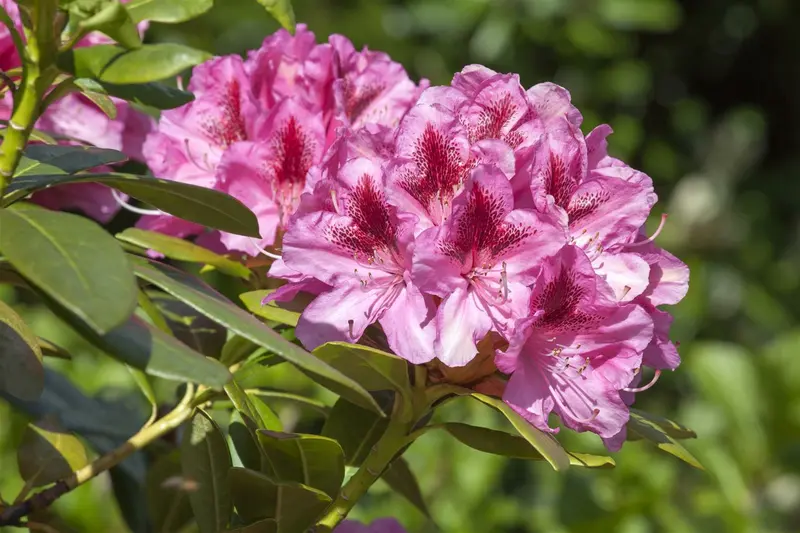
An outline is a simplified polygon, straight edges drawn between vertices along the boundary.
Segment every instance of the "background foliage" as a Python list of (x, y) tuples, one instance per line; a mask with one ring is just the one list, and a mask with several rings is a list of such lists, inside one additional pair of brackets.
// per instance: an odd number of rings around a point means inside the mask
[[(800, 180), (800, 131), (794, 126), (800, 116), (800, 63), (796, 59), (800, 5), (790, 0), (410, 0), (294, 0), (296, 16), (321, 37), (337, 31), (360, 43), (389, 53), (413, 74), (444, 84), (463, 63), (479, 62), (497, 70), (520, 72), (524, 86), (550, 79), (569, 88), (589, 127), (608, 121), (615, 129), (610, 150), (652, 176), (669, 219), (661, 243), (693, 268), (690, 295), (675, 309), (674, 340), (680, 340), (684, 364), (676, 374), (663, 376), (658, 386), (637, 398), (639, 407), (680, 420), (696, 430), (700, 438), (686, 444), (708, 469), (704, 473), (637, 443), (627, 443), (614, 470), (553, 472), (547, 465), (480, 454), (435, 431), (425, 436), (405, 456), (418, 475), (433, 517), (445, 532), (694, 532), (717, 531), (770, 533), (800, 531), (800, 298)], [(39, 333), (77, 355), (72, 363), (50, 360), (46, 364), (61, 367), (84, 393), (101, 396), (111, 407), (149, 416), (131, 375), (70, 334), (48, 311), (18, 301), (26, 319)], [(178, 27), (153, 24), (147, 40), (182, 42), (215, 53), (239, 53), (254, 47), (278, 26), (251, 0), (223, 0), (204, 16)], [(79, 489), (54, 505), (67, 531), (125, 531), (106, 475)], [(380, 483), (356, 508), (354, 519), (395, 514), (412, 531), (432, 531), (424, 516)], [(20, 488), (14, 452), (26, 421), (0, 403), (0, 492), (10, 495)], [(454, 402), (448, 409), (452, 419), (500, 427), (501, 421), (487, 408)], [(564, 435), (588, 451), (601, 446), (594, 436)], [(301, 390), (312, 386), (304, 376), (286, 367), (286, 380)], [(280, 413), (287, 431), (299, 415), (289, 404)], [(124, 212), (111, 225), (125, 226)]]

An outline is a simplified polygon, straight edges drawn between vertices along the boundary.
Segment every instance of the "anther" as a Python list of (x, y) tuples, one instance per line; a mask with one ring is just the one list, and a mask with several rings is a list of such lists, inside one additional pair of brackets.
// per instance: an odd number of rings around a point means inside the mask
[(354, 320), (350, 319), (348, 320), (349, 332), (351, 339), (354, 338), (354, 330), (353, 332), (354, 324)]
[(631, 288), (630, 286), (624, 286), (622, 295), (620, 296), (620, 300), (624, 299), (627, 295), (630, 292)]

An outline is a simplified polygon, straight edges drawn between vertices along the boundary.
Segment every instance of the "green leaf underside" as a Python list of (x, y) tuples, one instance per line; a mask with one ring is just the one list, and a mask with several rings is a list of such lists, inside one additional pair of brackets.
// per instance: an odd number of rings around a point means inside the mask
[(44, 382), (44, 370), (42, 364), (42, 351), (39, 341), (36, 336), (12, 308), (0, 299), (0, 391), (4, 391), (17, 398), (30, 401), (37, 399), (43, 390)]
[(137, 286), (130, 266), (118, 243), (96, 223), (77, 215), (40, 209), (22, 208), (0, 209), (0, 249), (4, 255), (22, 275), (101, 334), (109, 331), (123, 322), (131, 315), (137, 301)]
[(51, 172), (68, 174), (72, 174), (100, 166), (123, 162), (128, 159), (126, 155), (116, 150), (98, 148), (94, 147), (34, 144), (27, 147), (15, 173), (15, 179), (22, 176), (42, 174)]
[(247, 522), (273, 520), (277, 523), (277, 533), (294, 533), (307, 530), (316, 521), (331, 502), (330, 497), (322, 491), (297, 483), (275, 481), (260, 472), (242, 468), (232, 468), (229, 473), (229, 481), (234, 504), (239, 515)]
[(241, 336), (267, 349), (312, 375), (324, 386), (358, 404), (382, 414), (381, 410), (370, 394), (355, 381), (302, 349), (288, 341), (243, 310), (237, 307), (218, 293), (200, 281), (176, 269), (140, 258), (131, 257), (136, 275), (178, 298), (197, 310)]
[(112, 120), (116, 119), (117, 115), (117, 109), (115, 104), (108, 95), (108, 91), (100, 83), (95, 80), (86, 78), (77, 78), (72, 81), (83, 95), (90, 100)]
[(161, 110), (173, 109), (186, 104), (194, 100), (194, 96), (190, 93), (164, 84), (155, 82), (136, 84), (114, 84), (100, 81), (99, 83), (109, 95), (123, 99), (127, 101)]
[(506, 404), (502, 400), (477, 393), (471, 393), (472, 397), (494, 408), (503, 414), (520, 434), (527, 441), (558, 471), (567, 469), (570, 464), (569, 456), (556, 440), (549, 435), (534, 427)]
[(172, 334), (179, 340), (197, 352), (206, 356), (218, 359), (226, 341), (227, 331), (223, 327), (171, 295), (158, 291), (149, 291), (148, 294)]
[(334, 440), (323, 436), (283, 433), (266, 430), (259, 430), (258, 435), (259, 443), (264, 451), (267, 459), (263, 466), (268, 477), (283, 482), (297, 482), (323, 491), (333, 499), (338, 495), (344, 476), (344, 459), (341, 446)]
[(49, 421), (42, 421), (36, 424), (29, 424), (24, 433), (18, 450), (17, 461), (21, 477), (33, 487), (40, 487), (68, 477), (75, 471), (86, 465), (88, 461), (85, 449), (77, 437), (65, 431), (54, 423)]
[(255, 237), (259, 237), (258, 222), (254, 214), (238, 200), (218, 191), (169, 180), (137, 175), (120, 173), (71, 174), (47, 174), (25, 175), (10, 182), (2, 203), (8, 205), (34, 192), (65, 183), (94, 182), (105, 184), (177, 217), (231, 233)]
[(632, 411), (630, 417), (627, 427), (628, 432), (633, 436), (637, 436), (653, 443), (660, 449), (680, 459), (690, 465), (701, 470), (705, 469), (698, 460), (687, 450), (664, 430), (655, 423), (649, 420), (638, 413)]
[(146, 44), (137, 49), (129, 50), (113, 45), (98, 45), (73, 49), (59, 56), (58, 64), (63, 70), (81, 78), (93, 78), (103, 82), (119, 84), (137, 84), (157, 81), (172, 77), (211, 58), (209, 53), (176, 43), (162, 43), (158, 44)]
[(273, 301), (266, 305), (261, 304), (262, 300), (273, 291), (265, 290), (258, 290), (240, 294), (239, 298), (250, 312), (262, 318), (294, 327), (296, 327), (299, 319), (300, 313), (278, 307)]
[(182, 472), (187, 481), (195, 485), (195, 489), (189, 492), (190, 504), (201, 533), (217, 533), (227, 527), (232, 510), (232, 500), (227, 478), (231, 466), (231, 460), (223, 434), (210, 416), (201, 410), (198, 410), (187, 425), (181, 446), (181, 458)]
[(211, 265), (221, 272), (245, 279), (249, 278), (252, 273), (246, 266), (182, 239), (159, 233), (133, 228), (129, 228), (115, 236), (121, 240), (147, 249), (151, 249), (162, 254), (170, 259)]

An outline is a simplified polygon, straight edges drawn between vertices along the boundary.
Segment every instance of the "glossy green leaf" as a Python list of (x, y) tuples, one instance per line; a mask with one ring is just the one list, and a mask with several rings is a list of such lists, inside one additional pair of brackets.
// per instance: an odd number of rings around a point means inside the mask
[(234, 451), (241, 465), (247, 468), (260, 471), (264, 455), (258, 443), (257, 436), (253, 429), (254, 424), (251, 420), (245, 421), (245, 416), (239, 411), (234, 409), (231, 413), (230, 421), (228, 427), (228, 438), (230, 442), (232, 451)]
[(351, 377), (369, 391), (390, 390), (407, 393), (410, 387), (407, 362), (396, 356), (370, 347), (340, 342), (330, 342), (316, 348), (313, 352), (317, 357)]
[(295, 16), (292, 5), (291, 0), (257, 0), (282, 26), (292, 32), (294, 32), (295, 26)]
[(153, 388), (146, 374), (141, 370), (128, 366), (126, 366), (138, 388), (139, 388), (143, 395), (147, 400), (151, 407), (153, 417), (157, 414), (158, 404)]
[(178, 298), (199, 311), (238, 334), (264, 347), (313, 376), (324, 386), (358, 404), (373, 409), (382, 414), (381, 410), (370, 394), (355, 381), (297, 346), (289, 342), (245, 311), (235, 306), (221, 295), (200, 281), (176, 269), (139, 258), (130, 258), (135, 261), (134, 270), (136, 275)]
[(675, 439), (689, 439), (697, 437), (696, 433), (692, 430), (678, 423), (655, 414), (643, 411), (635, 408), (631, 408), (630, 411), (645, 420), (654, 424), (663, 430), (666, 434)]
[(225, 386), (225, 392), (231, 400), (235, 409), (241, 413), (247, 425), (252, 424), (253, 431), (260, 429), (265, 429), (281, 431), (282, 427), (280, 420), (274, 412), (262, 401), (247, 394), (235, 379)]
[(124, 322), (131, 314), (136, 304), (137, 288), (130, 266), (117, 242), (94, 222), (76, 215), (40, 209), (22, 208), (0, 209), (0, 250), (20, 274), (84, 321), (97, 332), (104, 333)]
[(258, 433), (259, 442), (266, 455), (267, 460), (264, 466), (269, 477), (282, 482), (297, 482), (321, 490), (334, 499), (338, 494), (344, 477), (344, 456), (341, 446), (334, 440), (322, 436), (274, 432), (261, 429)]
[(189, 495), (196, 486), (194, 482), (187, 482), (183, 475), (179, 451), (174, 451), (168, 454), (159, 456), (148, 469), (146, 481), (146, 494), (148, 509), (148, 513), (151, 518), (154, 532), (163, 533), (180, 531), (192, 519), (192, 512), (189, 500)]
[(75, 471), (85, 466), (88, 462), (86, 452), (83, 445), (78, 438), (62, 429), (54, 422), (45, 420), (37, 423), (28, 425), (23, 435), (17, 454), (17, 462), (21, 477), (32, 487), (37, 487), (49, 484), (68, 477)]
[(223, 364), (229, 367), (245, 360), (254, 355), (258, 352), (263, 353), (265, 350), (258, 345), (247, 339), (238, 335), (233, 335), (225, 344), (222, 349), (220, 360)]
[(265, 290), (258, 290), (240, 294), (239, 297), (249, 311), (254, 314), (267, 320), (274, 321), (294, 327), (297, 325), (300, 313), (278, 307), (273, 301), (266, 305), (262, 305), (261, 302), (271, 291)]
[(657, 424), (650, 420), (635, 412), (631, 412), (629, 421), (627, 425), (627, 431), (631, 434), (638, 436), (653, 443), (660, 449), (680, 459), (690, 465), (701, 470), (705, 469), (694, 456)]
[(208, 357), (218, 359), (226, 341), (227, 333), (226, 329), (181, 301), (166, 293), (153, 291), (149, 295), (173, 335), (179, 340), (194, 350)]
[(61, 347), (44, 338), (37, 338), (37, 342), (41, 350), (43, 356), (47, 356), (67, 360), (71, 360), (72, 358), (71, 354)]
[(96, 173), (94, 174), (62, 175), (57, 174), (39, 175), (27, 175), (14, 179), (7, 188), (2, 204), (7, 205), (36, 191), (60, 184), (76, 182), (98, 182), (115, 188), (155, 207), (183, 219), (228, 232), (255, 237), (259, 237), (258, 222), (254, 214), (238, 200), (221, 192), (175, 181), (122, 173)]
[(296, 533), (305, 531), (314, 524), (331, 502), (330, 497), (322, 491), (297, 483), (274, 481), (259, 472), (242, 468), (232, 468), (229, 473), (230, 489), (237, 512), (246, 522), (270, 520), (277, 521), (277, 533)]
[(201, 533), (217, 533), (228, 526), (232, 510), (232, 502), (227, 477), (232, 463), (224, 436), (214, 421), (203, 410), (198, 410), (186, 426), (181, 445), (181, 462), (183, 475), (187, 482), (194, 483), (196, 488), (189, 493), (190, 504)]
[(34, 175), (53, 172), (58, 173), (71, 174), (103, 165), (107, 165), (127, 161), (127, 156), (120, 151), (93, 147), (35, 144), (27, 147), (15, 173), (15, 177)]
[(404, 497), (426, 516), (431, 517), (430, 513), (415, 476), (404, 458), (400, 457), (393, 461), (382, 475), (382, 479), (396, 492)]
[(213, 0), (132, 0), (125, 5), (128, 11), (135, 22), (140, 22), (146, 20), (163, 23), (180, 23), (194, 18), (208, 11), (213, 5)]
[(510, 407), (501, 400), (474, 392), (471, 396), (501, 412), (507, 418), (522, 437), (526, 440), (552, 465), (555, 470), (564, 470), (568, 468), (570, 463), (569, 457), (566, 452), (556, 440), (549, 435), (537, 429), (524, 419)]
[[(323, 436), (336, 440), (343, 449), (346, 465), (360, 466), (373, 446), (385, 431), (388, 424), (388, 418), (377, 416), (373, 411), (367, 410), (350, 402), (343, 398), (339, 398), (331, 410), (321, 432)], [(382, 405), (384, 411), (390, 411), (391, 405), (391, 397), (386, 405)]]
[(116, 235), (118, 239), (147, 249), (151, 249), (162, 254), (166, 257), (175, 260), (212, 265), (221, 272), (244, 279), (249, 278), (252, 274), (250, 270), (240, 263), (182, 239), (160, 233), (143, 230), (136, 228), (129, 228)]
[(39, 341), (36, 336), (12, 308), (0, 299), (0, 391), (4, 391), (22, 400), (35, 400), (41, 394), (44, 384), (44, 371), (42, 365), (42, 352)]
[(112, 0), (101, 4), (93, 1), (93, 6), (98, 6), (89, 13), (80, 10), (81, 2), (72, 2), (70, 12), (73, 18), (78, 18), (77, 26), (79, 30), (87, 32), (96, 31), (103, 33), (126, 48), (133, 49), (140, 48), (142, 44), (137, 27), (123, 4), (116, 0)]
[[(463, 444), (481, 452), (515, 458), (537, 460), (544, 460), (543, 456), (524, 438), (506, 432), (461, 423), (449, 422), (430, 427), (443, 429)], [(611, 457), (567, 452), (571, 465), (601, 468), (611, 468), (615, 466), (615, 462)]]
[(116, 104), (109, 96), (107, 89), (101, 84), (95, 80), (87, 78), (75, 78), (72, 82), (77, 89), (87, 98), (90, 100), (112, 120), (116, 118), (117, 114)]
[(131, 51), (114, 45), (100, 45), (73, 49), (59, 56), (59, 66), (63, 70), (81, 78), (94, 78), (100, 81), (118, 84), (138, 84), (152, 82), (172, 77), (187, 69), (204, 62), (212, 57), (209, 53), (174, 43), (163, 43), (159, 44), (147, 44)]
[(272, 354), (258, 356), (242, 365), (234, 374), (235, 378), (244, 389), (256, 389), (275, 385), (275, 380), (274, 373), (269, 370), (285, 361)]
[(162, 110), (173, 109), (186, 104), (194, 100), (192, 93), (161, 83), (154, 82), (139, 84), (114, 84), (106, 82), (98, 82), (108, 94), (125, 100), (134, 103)]

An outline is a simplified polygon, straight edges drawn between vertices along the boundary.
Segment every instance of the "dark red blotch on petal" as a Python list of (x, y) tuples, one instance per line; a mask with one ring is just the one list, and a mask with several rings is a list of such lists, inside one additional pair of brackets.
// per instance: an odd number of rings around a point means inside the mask
[(533, 327), (553, 333), (571, 331), (579, 331), (592, 326), (597, 323), (598, 317), (580, 309), (583, 300), (587, 294), (587, 288), (579, 283), (571, 271), (563, 265), (557, 277), (546, 283), (542, 291), (531, 299), (531, 312), (544, 311), (543, 315), (534, 322)]
[(211, 117), (204, 123), (203, 127), (208, 135), (218, 146), (227, 147), (235, 142), (245, 140), (247, 136), (244, 120), (241, 110), (241, 88), (238, 80), (233, 79), (229, 82), (220, 102), (221, 115), (217, 117)]
[(365, 174), (360, 179), (357, 185), (351, 192), (347, 200), (347, 214), (352, 220), (351, 224), (341, 224), (332, 226), (329, 230), (329, 237), (331, 241), (353, 253), (362, 254), (368, 259), (373, 257), (377, 251), (391, 249), (395, 247), (397, 227), (383, 192), (377, 188), (375, 182), (370, 176)]

